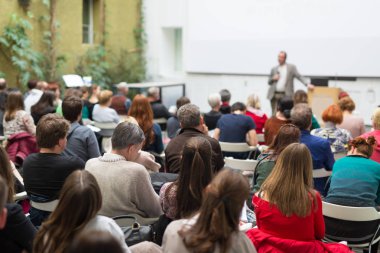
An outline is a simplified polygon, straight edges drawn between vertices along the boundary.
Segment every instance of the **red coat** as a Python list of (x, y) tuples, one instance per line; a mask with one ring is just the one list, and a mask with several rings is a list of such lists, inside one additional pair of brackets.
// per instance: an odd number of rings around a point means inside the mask
[(32, 153), (36, 153), (39, 152), (36, 142), (36, 138), (30, 134), (26, 132), (22, 132), (22, 133), (13, 134), (7, 139), (7, 143), (6, 150), (9, 156), (9, 159), (17, 165), (22, 165), (23, 162), (28, 155)]
[(324, 238), (325, 230), (325, 226), (322, 211), (322, 202), (319, 194), (317, 192), (316, 199), (317, 197), (316, 206), (312, 203), (312, 210), (311, 214), (305, 217), (301, 217), (294, 215), (288, 217), (282, 214), (280, 210), (275, 206), (255, 195), (253, 199), (257, 221), (258, 230), (257, 228), (247, 231), (247, 236), (251, 239), (259, 253), (274, 252), (289, 252), (296, 253), (319, 252), (323, 253), (328, 252), (351, 252), (348, 247), (342, 244), (335, 243), (329, 244), (319, 241)]

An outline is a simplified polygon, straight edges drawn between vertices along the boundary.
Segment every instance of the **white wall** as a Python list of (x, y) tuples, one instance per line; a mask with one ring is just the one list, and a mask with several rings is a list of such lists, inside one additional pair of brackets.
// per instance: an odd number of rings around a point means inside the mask
[[(208, 111), (207, 96), (213, 92), (217, 92), (221, 89), (226, 88), (230, 90), (232, 94), (232, 102), (239, 101), (245, 102), (247, 96), (251, 93), (258, 93), (262, 100), (262, 107), (269, 115), (270, 109), (270, 105), (266, 98), (266, 94), (268, 87), (267, 80), (267, 76), (215, 74), (206, 74), (186, 73), (186, 58), (189, 52), (186, 51), (188, 30), (187, 14), (188, 0), (166, 0), (162, 1), (152, 0), (145, 0), (145, 28), (147, 35), (147, 46), (146, 55), (149, 80), (160, 81), (158, 80), (171, 81), (184, 81), (186, 84), (186, 95), (196, 104), (200, 106), (202, 111)], [(330, 81), (329, 85), (333, 87), (340, 87), (347, 91), (353, 98), (357, 104), (357, 108), (356, 112), (363, 116), (367, 124), (370, 124), (371, 113), (376, 106), (380, 105), (380, 78), (368, 78), (360, 77), (355, 82), (347, 81)], [(182, 70), (175, 69), (173, 62), (175, 58), (175, 53), (173, 49), (173, 42), (169, 31), (174, 28), (182, 29), (183, 39), (183, 50), (182, 54), (183, 66)], [(357, 19), (366, 18), (364, 13), (358, 12)], [(295, 88), (306, 89), (297, 80)], [(277, 52), (273, 52), (273, 65), (276, 65), (276, 56)], [(302, 67), (295, 62), (300, 70), (302, 71)], [(353, 64), (362, 64), (359, 62), (353, 62)], [(372, 64), (378, 65), (377, 61)]]

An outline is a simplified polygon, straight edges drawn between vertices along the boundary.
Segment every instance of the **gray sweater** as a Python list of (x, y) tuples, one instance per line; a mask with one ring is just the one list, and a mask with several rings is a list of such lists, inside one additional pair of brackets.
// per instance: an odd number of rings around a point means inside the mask
[(95, 176), (99, 185), (103, 199), (103, 204), (99, 214), (111, 217), (135, 213), (145, 217), (157, 217), (162, 214), (161, 207), (159, 203), (159, 196), (155, 193), (151, 183), (149, 174), (144, 166), (127, 160), (123, 157), (119, 155), (110, 153), (106, 153), (101, 157), (90, 159), (86, 164), (85, 169)]

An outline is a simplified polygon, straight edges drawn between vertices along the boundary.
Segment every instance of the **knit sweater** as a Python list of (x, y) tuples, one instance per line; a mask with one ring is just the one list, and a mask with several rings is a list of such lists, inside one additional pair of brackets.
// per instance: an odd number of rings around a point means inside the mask
[(144, 217), (157, 217), (162, 214), (162, 212), (158, 196), (155, 192), (151, 184), (150, 177), (145, 167), (134, 162), (128, 161), (122, 156), (110, 153), (106, 153), (101, 157), (90, 159), (86, 164), (85, 169), (95, 176), (101, 190), (103, 201), (102, 207), (99, 214), (110, 217), (129, 214), (138, 214)]
[(330, 187), (325, 201), (332, 203), (341, 205), (365, 207), (374, 207), (380, 204), (380, 164), (361, 156), (348, 156), (336, 161), (333, 168)]

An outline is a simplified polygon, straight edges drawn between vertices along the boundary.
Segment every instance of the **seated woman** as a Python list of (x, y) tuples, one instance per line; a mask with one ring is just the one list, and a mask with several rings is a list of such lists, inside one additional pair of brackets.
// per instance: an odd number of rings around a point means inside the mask
[(167, 228), (165, 232), (162, 247), (164, 252), (172, 253), (173, 252), (191, 252), (204, 253), (208, 252), (255, 253), (256, 251), (254, 247), (245, 234), (239, 231), (239, 223), (241, 211), (249, 193), (249, 185), (244, 176), (238, 173), (225, 169), (219, 173), (205, 189), (202, 204), (198, 214), (188, 219), (183, 219), (172, 222)]
[(246, 107), (247, 105), (246, 115), (252, 118), (255, 123), (256, 127), (256, 133), (258, 134), (262, 134), (265, 123), (267, 119), (267, 115), (261, 110), (261, 106), (259, 97), (255, 94), (252, 94), (248, 96)]
[(102, 196), (97, 182), (94, 176), (87, 171), (77, 170), (70, 175), (66, 180), (60, 194), (59, 202), (56, 208), (46, 221), (43, 222), (35, 238), (33, 248), (33, 252), (44, 253), (50, 252), (61, 253), (66, 252), (71, 242), (81, 233), (92, 230), (104, 231), (112, 234), (117, 240), (124, 252), (130, 252), (124, 240), (124, 235), (122, 231), (115, 221), (108, 217), (97, 215), (102, 205)]
[(369, 159), (373, 152), (374, 146), (377, 143), (372, 135), (366, 139), (359, 137), (356, 138), (349, 143), (349, 151), (347, 156), (336, 161), (333, 168), (331, 179), (330, 188), (324, 201), (340, 205), (363, 207), (376, 207), (380, 206), (380, 164)]
[(55, 94), (51, 91), (45, 91), (42, 95), (40, 99), (36, 104), (31, 107), (31, 114), (33, 118), (35, 125), (37, 125), (41, 117), (47, 114), (56, 112), (56, 109), (54, 105), (55, 98)]
[(373, 130), (362, 135), (361, 137), (366, 138), (370, 136), (372, 136), (374, 137), (376, 141), (376, 145), (374, 148), (374, 150), (370, 158), (370, 159), (379, 163), (380, 163), (380, 109), (379, 107), (375, 109), (372, 116), (372, 124)]
[(28, 133), (35, 136), (36, 131), (36, 127), (33, 119), (30, 114), (25, 111), (24, 106), (23, 97), (20, 91), (15, 91), (8, 94), (7, 102), (5, 110), (3, 122), (4, 134), (7, 137), (16, 134), (24, 132)]
[(334, 153), (346, 153), (346, 146), (351, 139), (352, 139), (351, 135), (347, 130), (338, 128), (337, 129), (336, 125), (342, 123), (343, 117), (342, 111), (340, 110), (339, 106), (334, 104), (335, 105), (331, 105), (324, 110), (322, 114), (322, 118), (325, 123), (325, 127), (312, 130), (310, 134), (324, 138), (328, 140), (330, 144), (331, 150)]
[(8, 194), (7, 203), (11, 203), (14, 202), (14, 194), (19, 193), (25, 191), (25, 189), (23, 183), (23, 178), (13, 164), (9, 159), (8, 155), (4, 148), (0, 146), (0, 176), (2, 176), (6, 180), (8, 187)]
[(311, 154), (306, 145), (297, 143), (293, 143), (284, 149), (281, 153), (272, 172), (262, 185), (259, 192), (254, 195), (253, 202), (255, 209), (258, 227), (247, 231), (247, 235), (252, 241), (259, 252), (351, 252), (348, 247), (342, 244), (325, 244), (319, 240), (324, 238), (325, 231), (324, 220), (322, 213), (322, 202), (319, 193), (313, 189), (312, 164)]
[(95, 104), (93, 108), (92, 115), (92, 119), (97, 122), (108, 123), (119, 123), (120, 119), (117, 113), (114, 109), (110, 108), (112, 95), (113, 95), (112, 91), (107, 90), (103, 90), (102, 92), (101, 90), (98, 96), (99, 101), (98, 99), (99, 104)]
[(161, 154), (164, 149), (162, 138), (162, 134), (160, 126), (156, 123), (153, 122), (153, 111), (148, 99), (145, 96), (137, 94), (134, 98), (128, 113), (128, 115), (134, 117), (138, 123), (138, 124), (143, 131), (145, 136), (145, 142), (142, 150), (147, 151), (152, 151), (157, 154)]
[(353, 100), (349, 97), (344, 97), (339, 100), (338, 104), (340, 108), (343, 113), (343, 120), (338, 126), (339, 128), (344, 129), (345, 129), (350, 132), (353, 138), (355, 138), (365, 133), (365, 129), (364, 120), (362, 117), (355, 115), (352, 113), (355, 109), (355, 104)]
[(276, 162), (278, 157), (281, 153), (289, 144), (294, 143), (300, 143), (300, 137), (301, 133), (298, 127), (292, 124), (285, 124), (280, 127), (279, 131), (274, 140), (267, 150), (262, 153), (258, 158), (259, 162), (255, 169), (253, 181), (253, 192), (258, 192), (262, 184), (271, 172)]
[(264, 137), (266, 145), (270, 145), (277, 134), (279, 130), (280, 127), (285, 124), (290, 123), (290, 114), (291, 110), (293, 107), (293, 101), (291, 97), (284, 97), (282, 98), (281, 98), (279, 102), (278, 102), (276, 115), (273, 116), (266, 121), (264, 127)]

